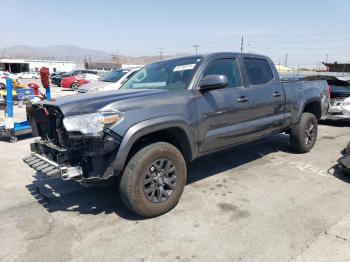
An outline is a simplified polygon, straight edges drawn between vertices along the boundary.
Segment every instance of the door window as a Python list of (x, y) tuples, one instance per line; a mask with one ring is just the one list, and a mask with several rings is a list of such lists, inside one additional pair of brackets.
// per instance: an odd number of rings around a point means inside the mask
[(269, 82), (273, 79), (273, 75), (269, 64), (266, 60), (262, 59), (258, 59), (246, 58), (244, 60), (244, 66), (246, 71), (251, 85), (261, 85), (265, 84)]
[(226, 75), (227, 78), (229, 83), (228, 87), (237, 87), (241, 86), (241, 82), (238, 67), (235, 59), (222, 59), (211, 62), (204, 71), (203, 76), (203, 78), (209, 75)]

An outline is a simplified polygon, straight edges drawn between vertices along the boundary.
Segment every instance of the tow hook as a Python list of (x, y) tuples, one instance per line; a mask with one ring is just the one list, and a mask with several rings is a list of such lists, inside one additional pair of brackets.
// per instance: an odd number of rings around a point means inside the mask
[(63, 180), (77, 180), (82, 177), (83, 173), (81, 167), (79, 166), (76, 166), (72, 167), (65, 167), (61, 168), (61, 176)]

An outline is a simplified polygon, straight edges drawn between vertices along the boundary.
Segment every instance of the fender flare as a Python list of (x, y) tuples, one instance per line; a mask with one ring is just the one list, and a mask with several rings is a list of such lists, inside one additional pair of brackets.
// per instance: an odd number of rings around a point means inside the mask
[(295, 124), (299, 123), (301, 116), (305, 109), (307, 105), (311, 103), (316, 102), (319, 104), (321, 112), (321, 116), (322, 114), (322, 103), (320, 99), (315, 98), (311, 98), (307, 100), (303, 103), (298, 112), (297, 123), (295, 123)]
[(185, 133), (188, 139), (191, 151), (191, 159), (195, 154), (196, 150), (194, 140), (194, 135), (189, 123), (186, 122), (181, 116), (177, 115), (173, 115), (152, 119), (146, 120), (136, 124), (128, 129), (123, 138), (118, 151), (117, 155), (115, 159), (109, 167), (116, 171), (122, 171), (126, 163), (127, 158), (133, 146), (138, 139), (146, 135), (154, 132), (163, 130), (169, 128), (181, 128)]

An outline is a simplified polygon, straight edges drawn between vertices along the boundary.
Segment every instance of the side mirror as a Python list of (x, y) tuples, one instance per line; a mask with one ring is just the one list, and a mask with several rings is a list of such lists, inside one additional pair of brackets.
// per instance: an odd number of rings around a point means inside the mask
[(219, 89), (224, 87), (228, 85), (228, 80), (226, 76), (227, 75), (208, 75), (201, 80), (200, 83), (199, 88), (200, 86), (200, 90), (208, 90)]

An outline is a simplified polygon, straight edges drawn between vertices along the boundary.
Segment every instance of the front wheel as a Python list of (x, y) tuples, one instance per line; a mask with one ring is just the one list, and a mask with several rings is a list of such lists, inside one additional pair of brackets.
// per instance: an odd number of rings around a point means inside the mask
[(125, 204), (131, 211), (144, 217), (153, 217), (158, 216), (167, 212), (171, 209), (176, 206), (183, 192), (187, 176), (186, 163), (180, 151), (171, 144), (163, 142), (157, 142), (143, 148), (134, 155), (129, 161), (121, 178), (120, 185), (120, 190), (122, 199)]
[(293, 149), (294, 150), (299, 153), (305, 153), (310, 151), (313, 147), (315, 143), (317, 138), (318, 128), (318, 123), (316, 118), (314, 114), (308, 113), (302, 113), (301, 117), (298, 124), (294, 127), (291, 130), (290, 139), (291, 145)]

